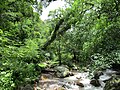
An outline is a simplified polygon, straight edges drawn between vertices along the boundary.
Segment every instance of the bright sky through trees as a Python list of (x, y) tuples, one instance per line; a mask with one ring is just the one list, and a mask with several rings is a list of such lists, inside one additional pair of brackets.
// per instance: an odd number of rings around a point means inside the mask
[(49, 18), (48, 17), (49, 12), (59, 8), (62, 8), (63, 6), (63, 9), (66, 3), (64, 0), (56, 0), (58, 1), (51, 2), (49, 6), (47, 8), (43, 8), (43, 12), (42, 13), (41, 18), (43, 21)]

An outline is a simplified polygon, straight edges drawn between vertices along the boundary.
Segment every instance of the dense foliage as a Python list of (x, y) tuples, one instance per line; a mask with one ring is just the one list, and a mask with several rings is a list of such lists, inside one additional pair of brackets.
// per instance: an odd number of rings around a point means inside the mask
[[(59, 9), (49, 13), (52, 18), (45, 21), (42, 21), (39, 16), (42, 11), (42, 4), (37, 2), (33, 0), (4, 0), (0, 2), (0, 61), (0, 88), (3, 90), (16, 90), (20, 86), (28, 83), (32, 83), (38, 76), (40, 74), (41, 70), (47, 67), (52, 67), (56, 65), (65, 64), (72, 68), (76, 63), (80, 67), (88, 67), (92, 69), (90, 70), (101, 69), (111, 67), (112, 64), (120, 64), (120, 0), (73, 0), (69, 1), (70, 6), (64, 10), (65, 9)], [(33, 7), (36, 8), (37, 12), (33, 12)]]

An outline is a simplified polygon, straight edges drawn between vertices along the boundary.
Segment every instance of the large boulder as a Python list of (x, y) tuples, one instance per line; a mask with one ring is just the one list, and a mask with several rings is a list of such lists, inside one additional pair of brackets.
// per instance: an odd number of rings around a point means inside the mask
[(112, 76), (112, 78), (108, 81), (107, 81), (105, 86), (104, 89), (105, 90), (120, 90), (120, 76), (115, 75), (117, 76)]
[(69, 75), (69, 71), (70, 72), (67, 66), (63, 65), (61, 66), (59, 66), (55, 67), (56, 76), (60, 78), (63, 78)]

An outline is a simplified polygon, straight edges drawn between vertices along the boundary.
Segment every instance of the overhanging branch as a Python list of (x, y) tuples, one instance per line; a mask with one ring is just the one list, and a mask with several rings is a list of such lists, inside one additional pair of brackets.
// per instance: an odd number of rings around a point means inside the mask
[[(56, 39), (57, 36), (61, 35), (62, 36), (66, 31), (71, 28), (71, 25), (76, 23), (78, 20), (75, 19), (75, 20), (73, 20), (72, 22), (67, 22), (71, 18), (69, 17), (72, 14), (73, 11), (71, 11), (66, 16), (59, 20), (59, 22), (56, 24), (54, 31), (51, 37), (43, 46), (42, 48), (43, 50), (46, 50), (48, 46)], [(80, 17), (80, 21), (86, 12), (88, 10), (92, 9), (93, 8), (93, 5), (91, 5), (91, 7), (88, 9), (81, 11), (81, 13), (79, 14), (81, 17)], [(63, 27), (60, 26), (63, 25)], [(66, 22), (64, 23), (64, 22)], [(64, 25), (65, 24), (65, 25)]]
[(42, 48), (44, 51), (56, 38), (56, 34), (60, 27), (64, 21), (64, 18), (62, 18), (62, 20), (61, 18), (57, 24), (56, 23), (55, 29), (50, 39), (46, 42)]

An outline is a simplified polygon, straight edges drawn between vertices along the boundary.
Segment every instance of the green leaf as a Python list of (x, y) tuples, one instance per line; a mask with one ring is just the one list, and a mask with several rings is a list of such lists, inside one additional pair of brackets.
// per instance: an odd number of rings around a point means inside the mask
[(42, 68), (44, 68), (48, 65), (45, 63), (41, 63), (37, 65), (40, 66)]

